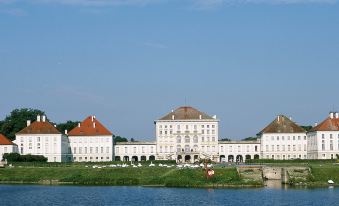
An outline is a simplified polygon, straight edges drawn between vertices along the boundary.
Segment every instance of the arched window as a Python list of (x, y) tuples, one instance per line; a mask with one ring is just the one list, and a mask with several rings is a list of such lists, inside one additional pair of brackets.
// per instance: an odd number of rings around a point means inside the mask
[(194, 147), (194, 152), (198, 152), (198, 145), (194, 145), (194, 146), (193, 149)]
[(181, 146), (179, 145), (177, 145), (177, 152), (181, 152)]
[(198, 136), (194, 136), (193, 141), (195, 142), (193, 143), (198, 143)]
[(185, 143), (190, 143), (190, 139), (189, 136), (185, 136)]
[(190, 152), (190, 150), (189, 145), (185, 145), (185, 152)]
[(177, 143), (181, 143), (181, 137), (179, 136), (177, 136)]

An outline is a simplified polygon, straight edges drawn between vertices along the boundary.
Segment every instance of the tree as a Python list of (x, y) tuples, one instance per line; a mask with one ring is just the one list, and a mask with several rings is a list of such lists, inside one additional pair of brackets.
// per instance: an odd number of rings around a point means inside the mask
[(27, 126), (27, 120), (30, 120), (35, 121), (37, 117), (37, 115), (45, 115), (45, 112), (37, 109), (26, 108), (22, 108), (20, 109), (15, 109), (11, 112), (9, 116), (5, 116), (7, 117), (0, 123), (0, 133), (4, 134), (6, 136), (11, 140), (15, 140), (15, 134)]
[(232, 140), (228, 138), (225, 138), (221, 139), (221, 141), (230, 141)]
[(249, 137), (242, 139), (242, 141), (255, 141), (259, 138), (257, 137)]
[(307, 132), (311, 130), (312, 128), (312, 126), (300, 126), (307, 131)]
[(114, 142), (114, 143), (119, 142), (128, 142), (128, 139), (124, 137), (118, 136), (113, 136)]
[(59, 131), (64, 133), (66, 129), (69, 132), (71, 130), (76, 127), (77, 127), (78, 123), (81, 123), (78, 121), (73, 121), (69, 120), (65, 123), (61, 123), (57, 124), (57, 128)]

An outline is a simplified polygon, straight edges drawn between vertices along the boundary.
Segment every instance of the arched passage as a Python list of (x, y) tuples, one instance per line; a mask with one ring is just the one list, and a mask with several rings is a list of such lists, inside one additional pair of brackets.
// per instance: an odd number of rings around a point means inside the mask
[(254, 159), (259, 159), (259, 155), (257, 153), (255, 156), (254, 154)]
[(141, 161), (146, 161), (146, 156), (141, 156), (140, 160), (141, 158)]
[(123, 161), (129, 161), (129, 156), (124, 156)]
[(137, 162), (138, 161), (138, 157), (136, 156), (132, 156), (132, 161), (136, 161)]
[(115, 161), (121, 161), (121, 157), (119, 156), (115, 156)]
[(200, 161), (199, 160), (199, 156), (198, 155), (194, 155), (194, 162)]
[(190, 162), (191, 158), (191, 156), (189, 155), (185, 155), (185, 162)]
[(236, 158), (236, 162), (243, 162), (243, 159), (242, 155), (237, 155)]
[(251, 155), (246, 155), (245, 158), (246, 160), (250, 160), (251, 159)]
[(234, 162), (234, 156), (232, 155), (228, 155), (228, 162)]
[(155, 156), (153, 155), (152, 154), (149, 158), (149, 160), (152, 160), (150, 161), (155, 160)]
[(220, 155), (220, 162), (225, 162), (225, 155)]

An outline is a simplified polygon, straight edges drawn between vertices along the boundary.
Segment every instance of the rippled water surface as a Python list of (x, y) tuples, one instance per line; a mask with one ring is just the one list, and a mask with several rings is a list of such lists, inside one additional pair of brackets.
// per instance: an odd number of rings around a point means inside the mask
[(332, 205), (339, 205), (339, 188), (305, 189), (285, 189), (271, 188), (249, 189), (193, 189), (171, 188), (126, 187), (117, 187), (95, 186), (91, 187), (85, 186), (47, 186), (25, 185), (0, 185), (0, 205), (29, 205), (87, 205), (136, 205), (140, 206), (147, 205), (254, 205), (262, 206), (283, 205), (300, 205), (304, 206), (315, 205), (321, 205), (325, 206)]

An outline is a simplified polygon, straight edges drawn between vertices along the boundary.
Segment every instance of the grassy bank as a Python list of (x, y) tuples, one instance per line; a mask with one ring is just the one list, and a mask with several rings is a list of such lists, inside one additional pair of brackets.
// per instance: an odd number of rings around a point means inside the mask
[(310, 167), (311, 171), (311, 175), (309, 179), (309, 185), (312, 186), (327, 186), (328, 184), (327, 180), (333, 180), (335, 184), (335, 185), (339, 185), (339, 165), (327, 164), (312, 164)]
[(57, 184), (70, 184), (93, 185), (132, 185), (182, 187), (212, 187), (243, 186), (261, 186), (261, 182), (251, 181), (253, 182), (244, 181), (240, 178), (235, 168), (221, 168), (215, 169), (215, 176), (208, 180), (205, 178), (203, 169), (187, 169), (165, 168), (158, 167), (128, 168), (105, 168), (97, 169), (81, 167), (75, 164), (75, 166), (61, 167), (17, 167), (0, 169), (0, 182), (5, 183), (11, 182), (26, 183), (49, 183), (52, 181)]

